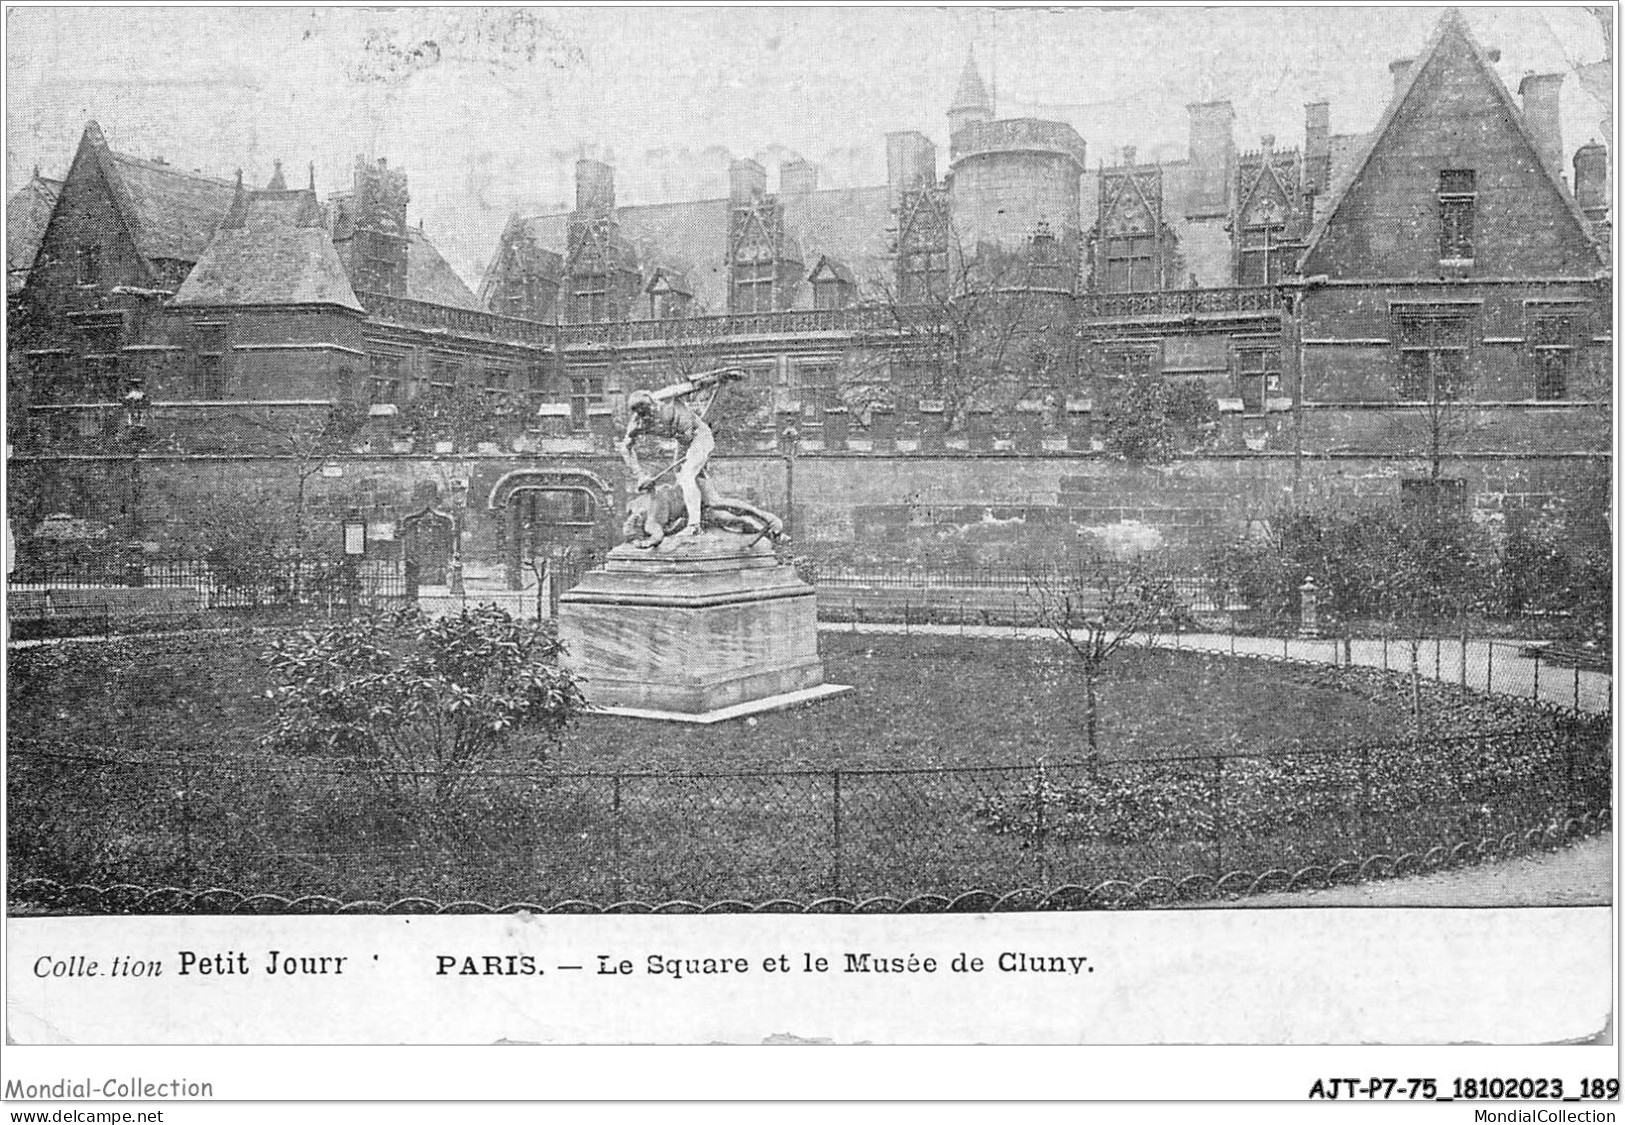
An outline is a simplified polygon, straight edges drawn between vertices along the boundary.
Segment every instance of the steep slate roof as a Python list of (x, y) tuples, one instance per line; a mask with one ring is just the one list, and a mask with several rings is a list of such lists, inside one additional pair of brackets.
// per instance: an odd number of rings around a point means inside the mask
[(223, 225), (182, 284), (172, 302), (176, 307), (259, 306), (322, 304), (363, 312), (327, 231), (315, 193), (305, 190), (239, 193)]
[(1561, 170), (1549, 162), (1529, 131), (1524, 115), (1473, 35), (1459, 9), (1448, 9), (1434, 31), (1423, 54), (1413, 64), (1386, 107), (1382, 117), (1340, 179), (1335, 178), (1329, 205), (1319, 214), (1299, 263), (1307, 264), (1324, 239), (1332, 223), (1384, 141), (1415, 86), (1448, 40), (1456, 38), (1465, 44), (1471, 58), (1498, 99), (1506, 117), (1592, 247), (1600, 266), (1606, 259), (1589, 224), (1562, 177)]
[(149, 260), (166, 259), (195, 262), (209, 243), (232, 201), (234, 186), (231, 182), (181, 172), (170, 166), (107, 150), (102, 142), (108, 160), (109, 182), (127, 209), (132, 237), (140, 254)]
[[(727, 312), (728, 296), (727, 256), (731, 209), (728, 198), (620, 207), (616, 212), (621, 236), (633, 246), (645, 280), (658, 265), (683, 269), (696, 303), (695, 314)], [(887, 187), (879, 186), (781, 194), (787, 227), (802, 262), (810, 266), (826, 255), (845, 263), (861, 286), (884, 275), (888, 265), (886, 230), (890, 217)], [(565, 251), (569, 214), (515, 217), (504, 232), (503, 245), (524, 233), (541, 248), (561, 253)], [(813, 294), (804, 277), (792, 307), (812, 308)], [(492, 292), (492, 273), (488, 274), (481, 293)], [(494, 256), (492, 270), (500, 268), (501, 252)]]
[(414, 300), (477, 311), (482, 308), (475, 295), (442, 257), (422, 230), (414, 228), (410, 230), (408, 260), (407, 297)]
[(7, 200), (5, 226), (8, 292), (20, 288), (33, 265), (63, 182), (42, 177), (36, 168), (31, 181)]

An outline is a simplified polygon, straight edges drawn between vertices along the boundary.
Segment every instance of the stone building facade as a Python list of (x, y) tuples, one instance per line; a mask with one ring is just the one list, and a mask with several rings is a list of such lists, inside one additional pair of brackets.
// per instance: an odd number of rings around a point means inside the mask
[[(1237, 147), (1230, 102), (1193, 103), (1186, 158), (1148, 163), (1129, 148), (1088, 170), (1085, 141), (1064, 122), (1000, 118), (972, 57), (948, 109), (948, 164), (923, 132), (889, 134), (885, 184), (829, 190), (806, 161), (782, 165), (776, 192), (758, 163), (735, 161), (726, 198), (619, 206), (610, 165), (581, 160), (572, 210), (509, 220), (476, 297), (408, 220), (408, 178), (382, 161), (358, 161), (351, 186), (324, 201), (275, 177), (262, 191), (114, 153), (92, 125), (55, 200), (15, 308), (13, 462), (43, 483), (16, 524), (94, 499), (92, 458), (129, 458), (123, 398), (133, 386), (145, 395), (144, 475), (191, 472), (189, 457), (242, 458), (243, 473), (276, 476), (277, 448), (230, 418), (347, 401), (367, 416), (346, 450), (353, 465), (316, 487), (331, 513), (362, 507), (381, 526), (460, 506), (463, 549), (515, 574), (519, 552), (544, 539), (608, 542), (623, 495), (610, 448), (629, 390), (726, 363), (749, 371), (745, 408), (729, 421), (717, 472), (767, 507), (788, 507), (802, 543), (828, 553), (1019, 557), (1129, 523), (1178, 540), (1244, 526), (1289, 496), (1399, 498), (1419, 490), (1452, 491), (1489, 516), (1593, 494), (1609, 476), (1611, 375), (1608, 151), (1593, 143), (1561, 169), (1556, 76), (1527, 76), (1516, 99), (1458, 13), (1446, 13), (1419, 57), (1393, 64), (1394, 95), (1371, 133), (1332, 134), (1332, 106), (1307, 105), (1302, 139)], [(1112, 459), (1103, 440), (1103, 408), (1120, 388), (1146, 379), (1197, 383), (1215, 403), (1217, 424), (1174, 464), (1138, 466)], [(455, 398), (487, 405), (476, 426), (445, 439), (408, 420)]]

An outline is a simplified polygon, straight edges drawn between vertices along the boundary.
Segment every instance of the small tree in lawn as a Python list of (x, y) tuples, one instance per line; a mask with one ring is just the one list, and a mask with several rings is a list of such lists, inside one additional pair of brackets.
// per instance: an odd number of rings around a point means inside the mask
[(293, 477), (293, 494), (291, 498), (293, 593), (295, 601), (300, 599), (304, 564), (308, 554), (309, 532), (307, 514), (310, 482), (327, 467), (347, 454), (367, 419), (366, 407), (355, 402), (341, 401), (316, 408), (314, 412), (302, 409), (267, 407), (250, 412), (246, 420), (275, 453), (289, 461)]
[(520, 732), (535, 733), (552, 745), (586, 706), (578, 681), (557, 662), (562, 648), (546, 627), (520, 622), (493, 605), (431, 620), (414, 609), (397, 615), (366, 614), (313, 631), (303, 631), (274, 642), (266, 655), (283, 684), (272, 693), (277, 712), (269, 744), (286, 752), (325, 755), (353, 760), (395, 799), (428, 799), (432, 813), (449, 813), (452, 802)]
[(1136, 633), (1149, 628), (1172, 612), (1177, 604), (1172, 579), (1144, 558), (1120, 559), (1097, 553), (1029, 578), (1029, 596), (1041, 624), (1052, 631), (1078, 659), (1084, 679), (1085, 722), (1089, 755), (1097, 754), (1097, 684), (1108, 661)]

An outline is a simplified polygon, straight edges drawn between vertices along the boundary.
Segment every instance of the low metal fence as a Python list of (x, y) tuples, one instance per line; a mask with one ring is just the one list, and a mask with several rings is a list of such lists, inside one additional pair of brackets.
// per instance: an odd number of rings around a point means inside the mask
[[(550, 909), (598, 909), (625, 902), (810, 906), (833, 898), (885, 910), (928, 899), (999, 898), (1026, 888), (1051, 907), (1117, 901), (1128, 888), (1150, 902), (1313, 884), (1503, 852), (1561, 838), (1606, 820), (1611, 790), (1608, 723), (1555, 718), (1525, 729), (1273, 755), (1182, 754), (1152, 759), (913, 769), (814, 769), (768, 772), (597, 772), (494, 766), (473, 777), (370, 769), (355, 762), (19, 745), (10, 748), (9, 841), (13, 898), (33, 879), (53, 884), (181, 888), (193, 909), (211, 909), (205, 890), (348, 902), (535, 903)], [(140, 908), (175, 909), (170, 895)]]

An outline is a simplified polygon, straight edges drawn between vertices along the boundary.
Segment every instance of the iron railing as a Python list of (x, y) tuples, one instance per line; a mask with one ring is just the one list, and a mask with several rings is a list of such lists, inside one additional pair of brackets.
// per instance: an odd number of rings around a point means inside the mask
[(769, 772), (582, 772), (503, 764), (466, 778), (447, 797), (434, 776), (310, 758), (15, 745), (9, 749), (11, 889), (32, 878), (70, 884), (131, 884), (383, 902), (412, 898), (556, 904), (813, 902), (830, 897), (885, 903), (1011, 890), (1154, 885), (1164, 900), (1366, 873), (1374, 861), (1424, 867), (1463, 853), (1518, 845), (1606, 814), (1611, 788), (1608, 722), (1559, 720), (1525, 729), (1270, 755), (1193, 753), (1151, 759), (911, 769), (811, 769)]

